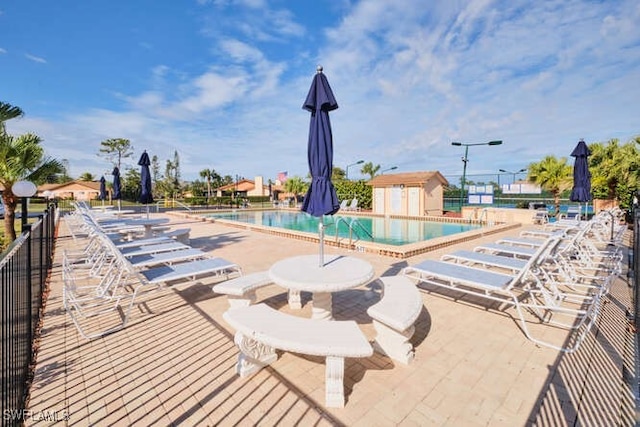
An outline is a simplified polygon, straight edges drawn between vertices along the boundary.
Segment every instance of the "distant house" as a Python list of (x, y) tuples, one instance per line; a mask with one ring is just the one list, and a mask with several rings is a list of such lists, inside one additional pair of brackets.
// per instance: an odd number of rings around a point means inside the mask
[(373, 186), (373, 194), (372, 207), (373, 213), (412, 216), (443, 215), (443, 203), (444, 187), (448, 185), (448, 181), (438, 171), (426, 171), (379, 175), (370, 180), (367, 184)]
[[(240, 197), (257, 196), (269, 196), (269, 185), (265, 185), (263, 177), (257, 176), (254, 180), (244, 179), (238, 181), (215, 189), (216, 195), (217, 197), (221, 197), (224, 195), (236, 194)], [(271, 189), (272, 194), (280, 188), (274, 184)]]
[[(75, 180), (61, 184), (45, 184), (38, 186), (36, 196), (41, 197), (64, 199), (70, 199), (82, 201), (87, 201), (99, 198), (100, 186), (100, 182)], [(108, 195), (110, 191), (108, 187), (107, 191)]]

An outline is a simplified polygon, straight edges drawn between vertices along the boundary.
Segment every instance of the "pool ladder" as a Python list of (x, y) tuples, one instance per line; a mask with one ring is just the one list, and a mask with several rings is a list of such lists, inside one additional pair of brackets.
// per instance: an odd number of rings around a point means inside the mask
[[(372, 240), (370, 241), (374, 241), (372, 234), (359, 222), (357, 218), (353, 218), (349, 221), (343, 217), (339, 217), (334, 224), (336, 229), (335, 239), (337, 243), (339, 239), (339, 226), (342, 221), (348, 227), (349, 233), (349, 246), (352, 246), (361, 239), (358, 230), (362, 232)], [(355, 234), (356, 239), (353, 238), (354, 234)]]
[[(490, 225), (494, 225), (493, 221), (490, 222), (488, 219), (488, 215), (489, 213), (488, 209), (485, 208), (481, 210), (479, 217), (477, 220), (480, 224)], [(471, 223), (473, 220), (471, 214), (468, 218), (468, 222)]]

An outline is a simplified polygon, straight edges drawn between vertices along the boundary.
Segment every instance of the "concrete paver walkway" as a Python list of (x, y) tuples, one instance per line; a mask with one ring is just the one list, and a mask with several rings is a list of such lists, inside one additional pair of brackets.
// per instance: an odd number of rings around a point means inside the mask
[[(239, 351), (233, 342), (233, 331), (221, 317), (227, 306), (226, 297), (212, 293), (210, 279), (177, 288), (145, 294), (136, 305), (129, 325), (122, 331), (91, 341), (81, 338), (61, 304), (61, 248), (74, 245), (62, 223), (29, 406), (34, 415), (26, 424), (37, 425), (53, 413), (61, 423), (72, 425), (327, 425), (512, 426), (635, 425), (637, 343), (635, 334), (628, 328), (626, 313), (631, 306), (631, 293), (624, 275), (615, 282), (599, 320), (579, 350), (572, 355), (537, 346), (523, 336), (512, 310), (498, 311), (472, 300), (455, 300), (439, 291), (423, 288), (424, 309), (417, 322), (413, 342), (416, 348), (416, 360), (406, 367), (378, 354), (366, 359), (347, 359), (345, 366), (346, 407), (341, 409), (324, 407), (324, 359), (280, 352), (278, 361), (248, 379), (238, 378), (233, 368)], [(246, 273), (265, 270), (277, 260), (294, 255), (318, 253), (317, 244), (173, 217), (172, 226), (192, 228), (191, 245), (238, 263)], [(334, 309), (336, 319), (355, 319), (371, 341), (375, 333), (365, 309), (377, 301), (378, 291), (371, 285), (335, 294)], [(350, 254), (370, 261), (378, 276), (397, 274), (403, 267), (460, 248), (471, 248), (481, 241), (495, 241), (503, 235), (516, 235), (520, 230), (514, 230), (402, 260), (326, 247), (326, 253)], [(257, 297), (286, 312), (286, 291), (274, 285), (262, 289)], [(564, 332), (541, 326), (535, 330), (546, 338), (562, 339)], [(310, 295), (303, 294), (303, 309), (298, 315), (310, 315)]]

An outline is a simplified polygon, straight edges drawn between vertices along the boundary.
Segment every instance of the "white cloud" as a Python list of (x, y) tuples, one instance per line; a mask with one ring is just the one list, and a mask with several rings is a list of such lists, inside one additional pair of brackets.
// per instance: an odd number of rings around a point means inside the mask
[(24, 56), (28, 59), (34, 62), (43, 63), (47, 63), (47, 62), (44, 58), (29, 54), (30, 53), (25, 53)]

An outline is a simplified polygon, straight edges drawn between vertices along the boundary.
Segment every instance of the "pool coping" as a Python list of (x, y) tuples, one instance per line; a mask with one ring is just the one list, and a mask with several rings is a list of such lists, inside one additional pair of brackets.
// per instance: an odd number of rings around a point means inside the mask
[[(508, 223), (486, 224), (482, 221), (460, 218), (433, 216), (418, 216), (386, 215), (390, 218), (411, 219), (426, 221), (432, 221), (484, 225), (482, 228), (403, 245), (391, 245), (365, 241), (349, 242), (347, 238), (339, 238), (325, 235), (324, 245), (343, 248), (359, 252), (364, 252), (402, 259), (440, 249), (452, 245), (473, 240), (482, 237), (520, 227), (521, 223)], [(206, 214), (232, 212), (240, 211), (245, 212), (270, 211), (274, 209), (227, 209), (225, 210), (192, 210), (187, 213), (174, 211), (166, 213), (176, 216), (208, 222), (216, 223), (235, 228), (253, 231), (299, 240), (314, 242), (320, 242), (319, 234), (290, 230), (234, 221), (223, 219), (209, 218), (202, 216)], [(356, 212), (348, 211), (349, 216), (385, 217), (385, 215), (376, 214), (368, 212)], [(299, 209), (281, 209), (287, 211), (299, 212)]]

